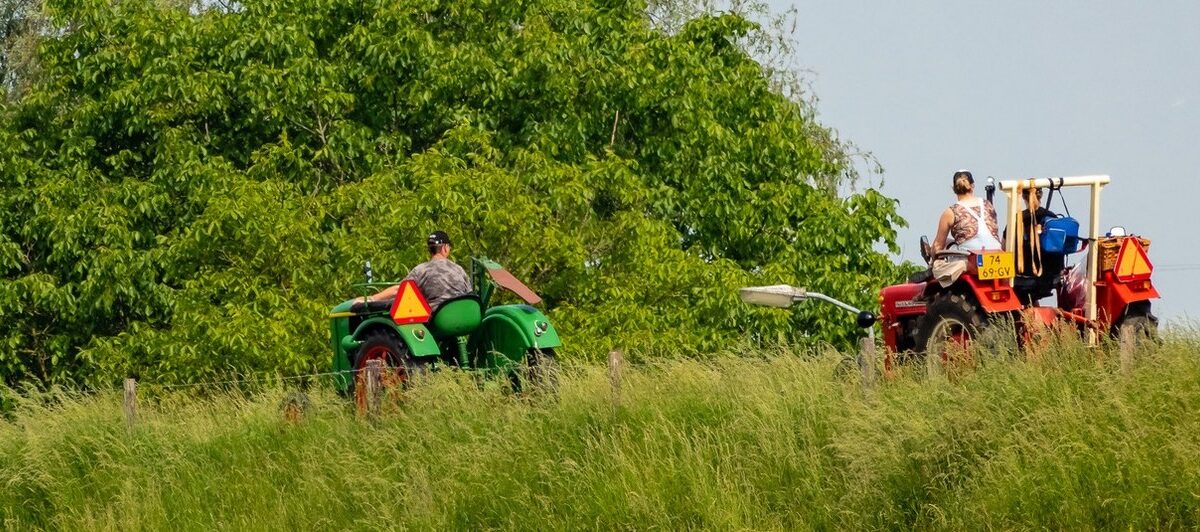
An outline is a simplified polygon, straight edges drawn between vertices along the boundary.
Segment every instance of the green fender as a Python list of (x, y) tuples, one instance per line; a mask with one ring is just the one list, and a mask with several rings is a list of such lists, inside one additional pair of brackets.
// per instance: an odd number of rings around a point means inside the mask
[(364, 320), (352, 334), (348, 334), (348, 322), (343, 318), (333, 320), (332, 331), (334, 336), (333, 347), (335, 353), (333, 370), (339, 373), (334, 376), (334, 384), (337, 391), (344, 393), (348, 391), (350, 382), (350, 373), (353, 369), (352, 364), (352, 357), (370, 331), (383, 328), (394, 332), (414, 357), (435, 357), (440, 355), (440, 351), (431, 333), (421, 323), (397, 325), (388, 316), (379, 316)]
[(424, 325), (420, 323), (398, 325), (394, 323), (390, 317), (375, 317), (363, 321), (356, 330), (353, 336), (353, 340), (356, 344), (361, 343), (369, 332), (377, 328), (384, 328), (394, 331), (408, 349), (411, 355), (418, 358), (423, 357), (440, 355), (440, 351), (432, 335)]
[(470, 337), (470, 350), (474, 355), (476, 368), (506, 368), (522, 361), (531, 348), (548, 349), (560, 347), (561, 341), (555, 328), (541, 311), (529, 305), (503, 305), (487, 309), (480, 326)]

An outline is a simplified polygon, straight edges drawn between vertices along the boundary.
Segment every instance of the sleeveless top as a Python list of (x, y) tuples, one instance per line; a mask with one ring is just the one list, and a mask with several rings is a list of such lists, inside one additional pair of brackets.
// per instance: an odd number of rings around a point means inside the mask
[(997, 214), (991, 203), (981, 199), (979, 204), (969, 206), (961, 201), (957, 202), (950, 207), (955, 217), (950, 230), (958, 248), (966, 250), (997, 250), (1002, 248), (998, 238)]

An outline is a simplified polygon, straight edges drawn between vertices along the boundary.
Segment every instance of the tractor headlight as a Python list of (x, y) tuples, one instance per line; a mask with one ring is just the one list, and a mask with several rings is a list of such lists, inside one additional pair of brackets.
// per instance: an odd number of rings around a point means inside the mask
[(535, 322), (534, 332), (535, 336), (540, 336), (546, 332), (549, 328), (549, 323), (544, 321)]

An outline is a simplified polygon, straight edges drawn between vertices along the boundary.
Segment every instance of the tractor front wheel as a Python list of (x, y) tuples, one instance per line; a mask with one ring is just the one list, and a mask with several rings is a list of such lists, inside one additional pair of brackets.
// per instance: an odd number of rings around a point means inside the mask
[(977, 304), (966, 296), (946, 293), (937, 295), (927, 307), (927, 311), (918, 325), (917, 336), (917, 347), (924, 355), (929, 374), (953, 374), (970, 365), (970, 345), (986, 325), (985, 319)]
[(414, 358), (396, 335), (386, 330), (377, 330), (367, 334), (357, 353), (354, 366), (355, 374), (351, 382), (351, 389), (355, 399), (356, 406), (360, 414), (366, 412), (367, 406), (366, 379), (368, 362), (372, 360), (380, 360), (382, 364), (380, 379), (383, 391), (399, 390), (409, 385), (413, 377), (425, 375), (427, 364)]

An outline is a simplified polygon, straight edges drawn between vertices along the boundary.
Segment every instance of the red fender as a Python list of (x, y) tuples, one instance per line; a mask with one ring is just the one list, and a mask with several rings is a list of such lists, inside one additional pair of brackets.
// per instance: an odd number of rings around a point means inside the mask
[(1123, 315), (1127, 306), (1136, 302), (1160, 298), (1160, 294), (1148, 278), (1126, 282), (1119, 281), (1112, 270), (1103, 271), (1102, 281), (1097, 282), (1097, 295), (1098, 319), (1105, 323), (1112, 324)]

